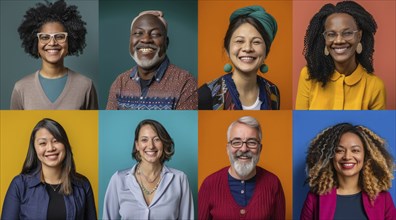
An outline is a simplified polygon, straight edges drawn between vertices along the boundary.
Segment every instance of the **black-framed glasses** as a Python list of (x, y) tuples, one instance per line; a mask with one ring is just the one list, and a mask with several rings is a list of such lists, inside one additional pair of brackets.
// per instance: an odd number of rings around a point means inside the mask
[(51, 41), (52, 37), (57, 43), (64, 43), (66, 41), (68, 34), (67, 32), (60, 32), (51, 34), (45, 33), (37, 33), (37, 36), (41, 44), (47, 44)]
[(234, 148), (240, 148), (244, 145), (242, 144), (246, 144), (247, 147), (251, 149), (256, 149), (260, 146), (260, 142), (256, 139), (249, 139), (245, 141), (243, 141), (240, 139), (234, 139), (227, 142)]
[(335, 39), (339, 36), (343, 37), (341, 38), (347, 41), (353, 39), (355, 35), (358, 31), (359, 30), (344, 30), (346, 31), (339, 32), (331, 31), (327, 31), (323, 32), (323, 37), (324, 35), (325, 40), (330, 41), (332, 41), (337, 40)]

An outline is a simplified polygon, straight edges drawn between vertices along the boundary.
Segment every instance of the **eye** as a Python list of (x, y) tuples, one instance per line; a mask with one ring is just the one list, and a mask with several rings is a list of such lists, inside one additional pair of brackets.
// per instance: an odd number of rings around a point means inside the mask
[(334, 32), (326, 32), (325, 36), (326, 35), (328, 37), (333, 38), (331, 37), (336, 37), (337, 34)]
[(239, 146), (242, 145), (243, 142), (240, 140), (233, 140), (232, 142), (231, 140), (231, 145), (235, 146)]
[(161, 37), (162, 36), (161, 33), (157, 32), (152, 32), (151, 35), (153, 37)]
[(238, 39), (234, 41), (236, 42), (234, 43), (240, 44), (244, 43), (244, 40), (240, 39)]
[(46, 144), (46, 142), (39, 142), (38, 145), (41, 146), (45, 146)]
[(345, 151), (341, 148), (336, 148), (335, 151), (335, 153), (342, 153)]
[(143, 33), (141, 31), (137, 31), (132, 34), (137, 37), (138, 37), (142, 35)]
[(152, 140), (157, 143), (161, 142), (161, 139), (158, 137), (156, 137)]
[(141, 138), (140, 141), (144, 143), (148, 142), (148, 139), (146, 138)]
[(42, 34), (38, 37), (40, 37), (40, 39), (45, 41), (50, 39), (50, 35), (46, 34)]
[(360, 149), (352, 149), (352, 152), (355, 153), (359, 153), (360, 151)]
[(249, 140), (248, 142), (247, 140), (247, 145), (251, 147), (254, 147), (258, 145), (258, 142), (254, 140)]
[(57, 41), (59, 40), (60, 41), (64, 40), (66, 37), (66, 35), (62, 33), (63, 34), (57, 34), (54, 36)]
[(353, 35), (355, 33), (351, 31), (346, 31), (342, 33), (342, 36), (345, 37), (349, 37)]
[(260, 45), (261, 43), (261, 41), (260, 41), (256, 40), (258, 41), (253, 41), (253, 44), (256, 45)]

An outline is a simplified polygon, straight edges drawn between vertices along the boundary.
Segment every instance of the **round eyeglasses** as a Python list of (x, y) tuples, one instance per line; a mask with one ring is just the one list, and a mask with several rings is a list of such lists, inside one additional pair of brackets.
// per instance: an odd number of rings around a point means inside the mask
[(352, 40), (357, 32), (359, 31), (357, 30), (353, 30), (355, 31), (349, 30), (345, 30), (347, 31), (340, 32), (330, 31), (326, 31), (322, 33), (326, 41), (333, 41), (337, 39), (339, 35), (342, 39), (348, 41), (348, 40)]
[(37, 33), (37, 37), (38, 37), (40, 43), (44, 44), (48, 44), (51, 40), (52, 39), (54, 39), (55, 42), (60, 43), (64, 43), (66, 41), (68, 34), (67, 32), (61, 32), (57, 33), (50, 34), (44, 33)]
[(251, 149), (255, 149), (259, 147), (257, 146), (261, 146), (260, 145), (259, 141), (255, 139), (248, 139), (247, 141), (243, 141), (239, 139), (234, 139), (228, 142), (233, 148), (240, 148), (244, 145), (242, 144), (246, 144), (247, 147)]

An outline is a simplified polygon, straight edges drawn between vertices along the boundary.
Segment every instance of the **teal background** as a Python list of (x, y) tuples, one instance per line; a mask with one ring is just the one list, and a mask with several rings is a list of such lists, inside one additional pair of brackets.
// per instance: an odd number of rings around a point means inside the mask
[[(388, 150), (392, 155), (396, 163), (396, 111), (293, 111), (293, 219), (299, 219), (302, 208), (307, 194), (309, 190), (309, 186), (304, 183), (306, 178), (305, 169), (305, 160), (308, 147), (312, 139), (319, 133), (326, 128), (342, 122), (347, 122), (356, 125), (362, 125), (368, 128), (387, 141), (388, 145)], [(389, 191), (396, 205), (396, 179), (393, 179), (392, 186)], [(393, 173), (396, 177), (396, 172)]]
[(100, 59), (99, 69), (100, 73), (99, 108), (105, 109), (107, 102), (108, 95), (111, 85), (118, 75), (136, 65), (129, 53), (129, 46), (130, 26), (132, 21), (141, 11), (150, 10), (160, 10), (164, 12), (164, 17), (168, 24), (168, 36), (170, 41), (167, 53), (171, 63), (189, 71), (193, 76), (197, 77), (198, 41), (197, 37), (198, 23), (198, 5), (196, 0), (193, 1), (189, 0), (183, 1), (179, 0), (157, 1), (148, 0), (140, 1), (107, 1), (101, 0), (99, 4), (100, 22), (99, 35), (100, 33)]
[[(0, 109), (9, 109), (11, 95), (15, 82), (27, 75), (33, 73), (41, 68), (41, 59), (36, 59), (25, 53), (21, 45), (21, 41), (17, 30), (23, 19), (24, 14), (29, 8), (34, 7), (36, 3), (44, 3), (44, 1), (39, 1), (33, 0), (25, 1), (0, 0), (0, 9), (0, 46), (1, 50), (0, 55)], [(98, 79), (99, 67), (98, 68), (99, 54), (99, 34), (98, 29), (99, 25), (98, 2), (97, 0), (81, 1), (72, 0), (65, 2), (69, 5), (76, 5), (83, 19), (86, 23), (87, 32), (86, 39), (86, 46), (81, 56), (67, 56), (65, 59), (65, 66), (90, 78), (93, 80), (97, 91), (100, 91)], [(49, 1), (54, 3), (54, 0)]]
[(172, 138), (175, 144), (175, 152), (170, 161), (164, 163), (168, 166), (182, 171), (187, 174), (194, 200), (195, 210), (195, 216), (197, 213), (197, 181), (198, 171), (197, 166), (198, 162), (197, 158), (198, 138), (198, 115), (197, 111), (109, 111), (99, 111), (99, 208), (99, 220), (102, 216), (103, 210), (103, 202), (108, 183), (112, 175), (118, 170), (122, 170), (133, 166), (137, 162), (131, 157), (135, 129), (139, 122), (145, 119), (153, 119), (159, 121), (166, 129)]

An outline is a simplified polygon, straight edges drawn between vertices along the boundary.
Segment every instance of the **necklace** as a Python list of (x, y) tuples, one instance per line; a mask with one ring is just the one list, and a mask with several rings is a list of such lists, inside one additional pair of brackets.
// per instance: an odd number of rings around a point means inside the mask
[[(144, 185), (143, 181), (141, 177), (143, 175), (138, 175), (140, 178), (139, 177), (140, 181), (138, 181), (139, 184), (141, 188), (143, 193), (146, 195), (150, 195), (155, 192), (159, 185), (161, 179), (159, 179), (155, 186), (152, 190), (148, 190)], [(159, 177), (157, 176), (155, 179), (156, 179)]]
[(52, 188), (54, 192), (57, 191), (58, 187), (59, 188), (61, 184), (57, 184), (56, 187), (53, 187), (53, 185), (47, 183), (47, 185), (48, 185)]
[(148, 183), (153, 183), (159, 176), (161, 172), (159, 171), (157, 175), (155, 176), (153, 180), (150, 180), (149, 177), (144, 174), (140, 169), (140, 163), (137, 168), (137, 173), (138, 175), (142, 175)]

